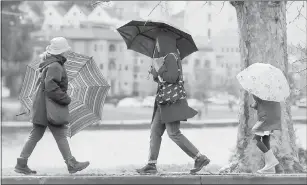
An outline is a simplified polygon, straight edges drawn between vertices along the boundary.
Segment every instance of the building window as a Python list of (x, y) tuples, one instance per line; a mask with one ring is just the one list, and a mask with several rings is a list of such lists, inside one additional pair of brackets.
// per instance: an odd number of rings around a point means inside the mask
[(126, 82), (123, 84), (126, 86), (129, 84)]
[(208, 31), (207, 35), (208, 33), (208, 37), (210, 40), (211, 36), (211, 29), (209, 27)]
[(222, 48), (221, 51), (224, 52), (224, 48)]
[(115, 70), (116, 69), (116, 65), (115, 60), (114, 58), (110, 58), (109, 61), (108, 69), (111, 70)]
[(138, 59), (136, 57), (134, 60), (134, 65), (138, 65)]
[(94, 47), (94, 51), (97, 51), (97, 44), (95, 44)]
[(128, 66), (126, 64), (125, 68), (126, 72), (128, 70)]
[(114, 52), (116, 49), (115, 50), (115, 45), (114, 44), (110, 44), (109, 46), (109, 50), (110, 52)]
[(75, 12), (72, 14), (75, 16), (78, 14)]
[(195, 59), (194, 67), (197, 68), (198, 68), (200, 64), (200, 60), (199, 59)]
[(226, 48), (226, 52), (229, 52), (229, 48)]
[(99, 65), (100, 69), (103, 69), (103, 64), (101, 64)]
[(137, 74), (134, 74), (134, 79), (137, 79)]
[(208, 22), (211, 22), (211, 14), (209, 12), (208, 17)]
[(101, 16), (101, 13), (99, 12), (96, 14), (99, 16)]
[(53, 26), (50, 24), (49, 27), (51, 30)]
[(208, 1), (208, 5), (211, 6), (212, 4), (212, 2), (210, 1)]
[(223, 62), (222, 64), (221, 62), (221, 68), (225, 67), (224, 66)]
[(100, 51), (103, 51), (103, 45), (100, 45)]
[(49, 12), (49, 16), (52, 16), (52, 12)]
[(231, 52), (234, 52), (234, 48), (231, 48)]

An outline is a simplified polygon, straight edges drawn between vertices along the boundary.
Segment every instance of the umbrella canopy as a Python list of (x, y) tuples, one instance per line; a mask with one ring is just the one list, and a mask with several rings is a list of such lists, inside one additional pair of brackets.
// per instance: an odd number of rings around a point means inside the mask
[(166, 30), (172, 33), (176, 39), (176, 46), (179, 51), (181, 59), (182, 59), (194, 52), (199, 51), (191, 35), (175, 27), (165, 23), (159, 22), (147, 21), (149, 22), (143, 21), (131, 21), (124, 25), (117, 29), (117, 30), (123, 38), (126, 44), (128, 49), (141, 53), (149, 57), (153, 58), (156, 43), (156, 39), (158, 35), (165, 30)]
[(242, 71), (236, 76), (238, 80), (242, 87), (250, 93), (255, 95), (264, 100), (271, 101), (280, 102), (285, 101), (290, 94), (290, 90), (288, 82), (286, 78), (281, 70), (269, 64), (260, 63), (256, 63), (251, 65), (247, 68)]
[[(68, 136), (71, 137), (86, 127), (92, 124), (99, 122), (102, 118), (102, 111), (105, 99), (110, 88), (110, 87), (92, 58), (90, 57), (72, 52), (67, 58), (67, 62), (65, 63), (65, 67), (67, 72), (69, 84), (68, 93), (72, 100), (69, 106), (70, 114), (70, 118), (69, 131)], [(35, 61), (27, 66), (26, 74), (24, 80), (19, 98), (22, 104), (26, 109), (31, 110), (34, 98), (35, 84), (39, 76), (39, 61)]]

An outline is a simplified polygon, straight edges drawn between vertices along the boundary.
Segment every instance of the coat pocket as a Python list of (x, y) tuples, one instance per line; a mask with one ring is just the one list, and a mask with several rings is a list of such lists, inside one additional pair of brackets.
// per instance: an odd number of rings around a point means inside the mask
[(57, 103), (50, 99), (51, 98), (46, 97), (46, 106), (47, 118), (50, 123), (54, 125), (67, 125), (69, 122), (69, 110), (68, 105), (61, 105)]

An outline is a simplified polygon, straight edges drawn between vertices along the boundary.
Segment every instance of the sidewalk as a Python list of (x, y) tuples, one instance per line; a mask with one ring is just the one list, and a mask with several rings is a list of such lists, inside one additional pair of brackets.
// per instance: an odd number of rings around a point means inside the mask
[[(87, 129), (93, 129), (102, 128), (109, 129), (124, 128), (129, 129), (148, 128), (149, 125), (151, 120), (106, 120), (86, 128)], [(213, 127), (217, 127), (234, 126), (238, 125), (238, 120), (236, 119), (206, 119), (202, 120), (189, 120), (186, 122), (182, 122), (182, 128), (194, 128)], [(3, 122), (1, 123), (3, 128), (27, 128), (32, 127), (32, 123), (28, 122)], [(307, 120), (306, 116), (294, 116), (296, 117), (292, 117), (292, 120), (299, 123), (303, 123), (307, 124), (306, 120)]]
[(69, 184), (273, 184), (306, 184), (307, 181), (306, 174), (290, 174), (263, 175), (241, 174), (210, 175), (198, 175), (176, 174), (162, 174), (151, 176), (152, 175), (140, 176), (141, 175), (129, 176), (77, 176), (79, 175), (73, 176), (6, 176), (2, 177), (2, 183), (5, 184)]

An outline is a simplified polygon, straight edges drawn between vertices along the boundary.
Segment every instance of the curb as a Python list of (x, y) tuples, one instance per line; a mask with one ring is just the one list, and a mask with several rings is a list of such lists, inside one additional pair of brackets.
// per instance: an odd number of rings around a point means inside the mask
[[(96, 124), (94, 124), (86, 128), (86, 130), (99, 129), (148, 129), (150, 126), (150, 120), (111, 120), (107, 121), (103, 121)], [(207, 119), (205, 120), (192, 120), (185, 122), (183, 122), (181, 127), (184, 128), (194, 128), (215, 127), (226, 127), (231, 126), (233, 127), (238, 125), (238, 119)], [(28, 122), (16, 122), (10, 121), (12, 122), (2, 122), (1, 124), (2, 128), (30, 128), (32, 127), (32, 123)], [(292, 118), (293, 121), (302, 124), (306, 124), (307, 122), (307, 118), (304, 116), (297, 116)]]
[(68, 184), (273, 184), (306, 184), (307, 180), (306, 175), (291, 175), (293, 176), (285, 175), (257, 175), (259, 176), (251, 175), (230, 175), (226, 175), (194, 175), (177, 176), (173, 175), (169, 176), (120, 176), (8, 176), (2, 177), (2, 184), (61, 184), (59, 183)]

